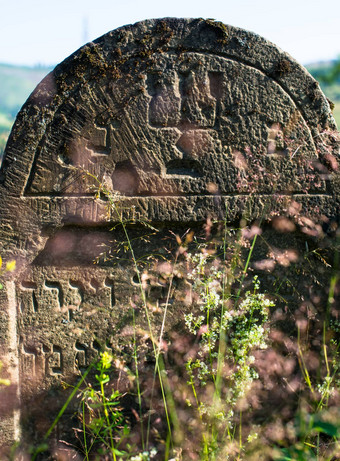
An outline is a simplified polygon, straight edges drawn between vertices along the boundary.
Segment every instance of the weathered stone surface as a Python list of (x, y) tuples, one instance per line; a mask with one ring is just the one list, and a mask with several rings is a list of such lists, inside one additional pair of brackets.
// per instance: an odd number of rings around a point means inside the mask
[[(1, 427), (7, 441), (14, 437), (17, 425), (16, 406), (18, 385), (22, 400), (27, 406), (36, 393), (47, 393), (79, 368), (87, 366), (112, 332), (118, 333), (135, 287), (133, 265), (120, 262), (114, 268), (108, 263), (93, 267), (93, 261), (113, 239), (123, 241), (125, 236), (109, 232), (107, 225), (118, 221), (114, 213), (108, 216), (106, 200), (92, 196), (96, 177), (117, 192), (116, 202), (123, 219), (156, 223), (171, 223), (172, 229), (184, 222), (203, 222), (208, 217), (235, 222), (242, 217), (251, 220), (284, 211), (292, 200), (301, 204), (303, 214), (334, 216), (339, 213), (339, 176), (337, 168), (339, 149), (334, 133), (336, 127), (327, 101), (313, 78), (287, 54), (255, 34), (210, 20), (194, 19), (166, 19), (146, 21), (118, 29), (83, 47), (59, 65), (37, 87), (19, 113), (7, 145), (0, 175), (1, 222), (0, 235), (3, 258), (15, 257), (18, 262), (17, 274), (1, 293), (2, 319), (0, 325), (1, 350), (12, 382), (11, 407)], [(150, 247), (150, 251), (162, 245), (159, 236)]]
[[(218, 186), (223, 214), (226, 201), (231, 220), (247, 209), (250, 217), (261, 215), (264, 204), (293, 195), (309, 208), (317, 194), (325, 211), (329, 211), (339, 203), (329, 174), (330, 154), (338, 155), (328, 132), (336, 128), (327, 101), (311, 76), (286, 54), (256, 35), (211, 21), (170, 19), (162, 21), (148, 21), (114, 31), (85, 46), (57, 67), (37, 88), (19, 115), (8, 146), (3, 168), (7, 175), (1, 181), (13, 199), (19, 196), (39, 221), (101, 222), (100, 206), (93, 203), (89, 177), (81, 179), (78, 170), (70, 170), (69, 165), (84, 168), (100, 178), (105, 174), (112, 183), (114, 189), (126, 196), (125, 202), (128, 207), (134, 207), (138, 216), (153, 220), (181, 220), (204, 219), (207, 213), (218, 214), (207, 185), (211, 182)], [(247, 198), (257, 193), (257, 203)]]

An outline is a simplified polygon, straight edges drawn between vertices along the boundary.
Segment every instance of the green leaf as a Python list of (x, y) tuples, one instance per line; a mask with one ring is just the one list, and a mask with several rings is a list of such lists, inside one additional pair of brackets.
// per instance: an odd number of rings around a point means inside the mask
[(336, 437), (338, 433), (338, 428), (334, 425), (330, 423), (321, 421), (314, 421), (313, 423), (312, 430), (334, 437)]
[(122, 456), (126, 454), (126, 452), (119, 451), (119, 450), (115, 448), (114, 451), (116, 455)]

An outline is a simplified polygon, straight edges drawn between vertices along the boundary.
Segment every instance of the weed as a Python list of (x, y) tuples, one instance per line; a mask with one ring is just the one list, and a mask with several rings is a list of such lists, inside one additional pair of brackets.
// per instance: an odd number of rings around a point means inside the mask
[(119, 404), (122, 395), (118, 390), (112, 389), (108, 396), (103, 387), (111, 381), (108, 373), (114, 359), (111, 353), (106, 351), (101, 353), (101, 357), (96, 366), (96, 386), (89, 385), (81, 391), (80, 411), (82, 427), (83, 450), (85, 455), (85, 459), (88, 461), (90, 453), (98, 444), (101, 445), (99, 452), (104, 455), (108, 451), (115, 461), (117, 457), (126, 454), (118, 448), (123, 439), (128, 435), (128, 428), (124, 423), (124, 418), (121, 410)]
[[(335, 266), (318, 246), (314, 249), (307, 242), (303, 258), (298, 260), (296, 254), (288, 249), (279, 250), (267, 242), (258, 223), (251, 228), (229, 229), (225, 223), (208, 222), (202, 235), (189, 229), (181, 236), (169, 232), (173, 250), (163, 254), (142, 256), (134, 250), (138, 242), (130, 233), (133, 223), (124, 220), (118, 197), (103, 184), (97, 183), (97, 197), (105, 197), (111, 216), (122, 230), (124, 241), (121, 247), (125, 260), (130, 257), (138, 292), (131, 302), (131, 358), (119, 350), (109, 350), (105, 344), (99, 360), (84, 373), (47, 433), (42, 445), (33, 452), (33, 459), (39, 459), (40, 453), (46, 451), (49, 437), (71, 400), (78, 394), (80, 427), (75, 428), (78, 442), (77, 452), (87, 461), (94, 459), (131, 460), (228, 460), (275, 459), (284, 460), (331, 459), (338, 450), (339, 426), (335, 409), (339, 398), (339, 331), (335, 302), (338, 291), (338, 274), (335, 270), (331, 276), (329, 295), (322, 318), (312, 315), (312, 306), (304, 304), (303, 295), (286, 271), (289, 266), (294, 275), (303, 278), (311, 272), (318, 287), (322, 285), (312, 271), (316, 260), (329, 272)], [(275, 267), (284, 268), (285, 272), (271, 273), (274, 296), (260, 292), (260, 275), (255, 274), (256, 262), (259, 241), (265, 248)], [(118, 369), (127, 375), (131, 387), (122, 391), (115, 377)], [(302, 304), (294, 309), (292, 304), (285, 307), (287, 294), (279, 295), (284, 287)], [(161, 287), (159, 299), (152, 304), (148, 292), (150, 287)], [(296, 227), (283, 217), (279, 223), (293, 233)], [(177, 322), (172, 330), (169, 319), (176, 309)], [(145, 223), (152, 238), (158, 230)], [(90, 373), (96, 376), (87, 383)]]
[[(257, 275), (253, 281), (253, 292), (247, 291), (242, 299), (239, 292), (236, 297), (232, 295), (230, 287), (226, 286), (226, 272), (217, 266), (205, 250), (189, 258), (194, 267), (189, 275), (198, 298), (199, 309), (185, 316), (186, 325), (190, 333), (196, 336), (199, 345), (196, 349), (194, 357), (190, 357), (185, 364), (189, 379), (187, 384), (191, 387), (194, 398), (194, 403), (188, 400), (189, 405), (195, 405), (202, 424), (202, 459), (215, 459), (228, 443), (233, 444), (235, 440), (236, 429), (235, 412), (240, 401), (250, 389), (253, 381), (258, 378), (254, 365), (255, 358), (252, 354), (255, 349), (266, 349), (268, 338), (268, 310), (275, 304), (258, 291), (260, 285)], [(239, 417), (239, 449), (242, 450), (243, 446), (241, 431), (242, 417), (240, 412)], [(210, 391), (204, 391), (211, 384)], [(232, 459), (225, 452), (226, 459)], [(250, 441), (256, 436), (251, 434)]]

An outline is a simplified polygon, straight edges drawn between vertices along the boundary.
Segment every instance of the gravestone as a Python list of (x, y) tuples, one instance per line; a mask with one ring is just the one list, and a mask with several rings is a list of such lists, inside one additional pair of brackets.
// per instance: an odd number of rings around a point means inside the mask
[[(0, 293), (1, 305), (0, 341), (4, 373), (13, 383), (3, 390), (1, 436), (3, 443), (19, 437), (19, 409), (24, 409), (21, 419), (24, 429), (33, 433), (42, 422), (33, 421), (34, 406), (38, 407), (41, 419), (48, 408), (54, 416), (60, 407), (57, 388), (88, 366), (112, 335), (119, 348), (119, 338), (129, 311), (133, 294), (138, 288), (133, 263), (122, 256), (113, 264), (101, 256), (107, 249), (125, 240), (123, 229), (112, 226), (122, 219), (138, 223), (131, 232), (136, 242), (146, 229), (140, 223), (146, 221), (162, 230), (150, 243), (137, 242), (137, 255), (162, 249), (164, 233), (204, 222), (208, 218), (235, 223), (242, 217), (249, 221), (284, 213), (292, 202), (299, 204), (304, 215), (333, 217), (339, 213), (338, 143), (335, 136), (336, 126), (327, 101), (315, 80), (291, 57), (264, 39), (252, 33), (211, 20), (195, 19), (164, 19), (146, 21), (117, 29), (84, 46), (56, 67), (37, 87), (19, 113), (7, 145), (0, 175), (1, 219), (0, 235), (1, 253), (4, 260), (16, 259), (18, 269)], [(113, 200), (116, 207), (109, 214), (106, 197), (94, 192), (101, 181), (114, 191)], [(179, 302), (171, 305), (168, 325), (174, 325), (182, 309)]]

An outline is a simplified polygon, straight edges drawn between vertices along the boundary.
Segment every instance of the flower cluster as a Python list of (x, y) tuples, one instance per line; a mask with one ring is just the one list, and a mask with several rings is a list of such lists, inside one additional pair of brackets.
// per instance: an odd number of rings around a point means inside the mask
[(131, 461), (150, 461), (150, 459), (154, 458), (157, 453), (157, 449), (153, 448), (149, 451), (145, 451), (137, 455), (130, 458)]
[(221, 269), (222, 264), (218, 262), (216, 257), (210, 259), (209, 253), (203, 248), (202, 252), (188, 257), (193, 267), (190, 276), (193, 291), (196, 293), (197, 309), (185, 315), (185, 323), (189, 332), (197, 337), (199, 345), (196, 357), (190, 357), (185, 365), (189, 379), (188, 383), (193, 391), (200, 416), (210, 413), (208, 403), (199, 397), (199, 389), (210, 384), (223, 383), (223, 404), (219, 403), (219, 410), (214, 412), (214, 417), (231, 428), (235, 410), (240, 399), (245, 396), (253, 381), (258, 375), (254, 367), (254, 351), (267, 348), (268, 341), (268, 321), (269, 311), (275, 304), (263, 294), (258, 292), (260, 285), (257, 275), (253, 280), (253, 291), (248, 291), (242, 296), (233, 296), (231, 287), (227, 284), (226, 275), (226, 270)]

